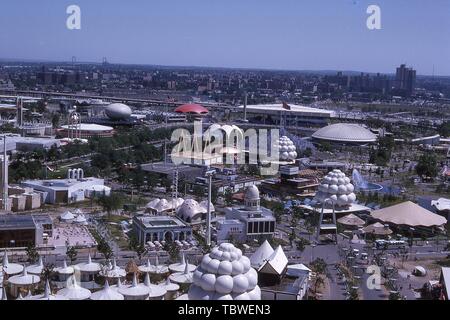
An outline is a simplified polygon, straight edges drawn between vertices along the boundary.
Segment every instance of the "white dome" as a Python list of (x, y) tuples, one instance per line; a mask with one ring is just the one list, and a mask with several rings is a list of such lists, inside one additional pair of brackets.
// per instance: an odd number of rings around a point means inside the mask
[(259, 287), (257, 287), (257, 274), (255, 270), (250, 267), (250, 261), (247, 257), (242, 255), (242, 250), (235, 248), (231, 243), (222, 243), (221, 245), (212, 249), (210, 253), (204, 256), (200, 265), (195, 271), (193, 275), (193, 282), (188, 292), (188, 300), (260, 300), (261, 298)]
[(130, 107), (124, 104), (120, 103), (113, 103), (108, 106), (105, 110), (106, 115), (111, 119), (114, 120), (121, 120), (128, 119), (131, 115), (132, 111)]
[(357, 124), (351, 124), (339, 123), (337, 124), (333, 124), (322, 128), (317, 131), (311, 136), (316, 139), (338, 142), (357, 143), (371, 143), (377, 141), (377, 136), (367, 129)]
[[(179, 207), (177, 211), (177, 216), (183, 220), (192, 223), (197, 222), (201, 222), (203, 214), (207, 213), (207, 201), (203, 201), (199, 203), (193, 199), (186, 199)], [(215, 211), (214, 204), (210, 203), (211, 212)]]
[(354, 186), (350, 183), (350, 179), (346, 177), (344, 173), (337, 169), (335, 169), (327, 174), (323, 179), (321, 183), (318, 188), (319, 191), (316, 194), (315, 198), (318, 202), (322, 204), (326, 199), (330, 199), (336, 205), (342, 207), (348, 206), (356, 201), (356, 197), (354, 193)]
[(258, 200), (260, 199), (259, 190), (255, 185), (251, 185), (253, 186), (250, 186), (246, 189), (244, 199), (247, 200)]

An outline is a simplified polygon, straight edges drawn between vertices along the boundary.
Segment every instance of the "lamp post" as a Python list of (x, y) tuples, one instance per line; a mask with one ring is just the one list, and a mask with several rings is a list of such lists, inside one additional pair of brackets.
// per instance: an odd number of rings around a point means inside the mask
[(205, 175), (208, 179), (208, 199), (207, 206), (206, 227), (206, 244), (208, 247), (211, 246), (211, 199), (212, 179), (213, 174), (214, 176), (215, 170), (206, 170)]

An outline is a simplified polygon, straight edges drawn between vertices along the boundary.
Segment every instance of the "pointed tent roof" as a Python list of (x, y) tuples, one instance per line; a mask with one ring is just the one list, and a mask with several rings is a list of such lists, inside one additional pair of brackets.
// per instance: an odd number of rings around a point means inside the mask
[(169, 277), (168, 277), (165, 282), (161, 283), (160, 286), (163, 287), (164, 287), (164, 289), (170, 292), (178, 291), (180, 288), (180, 286), (178, 284), (172, 283)]
[(67, 265), (66, 259), (64, 259), (63, 262), (63, 266), (55, 269), (55, 271), (61, 274), (69, 274), (69, 275), (74, 273), (74, 267), (70, 266)]
[(273, 253), (264, 264), (260, 267), (258, 271), (262, 273), (268, 273), (280, 275), (283, 273), (286, 268), (288, 264), (288, 260), (280, 244)]
[(31, 265), (27, 267), (26, 268), (28, 273), (38, 275), (40, 275), (44, 267), (43, 263), (42, 256), (39, 256), (39, 259), (37, 264)]
[(337, 222), (344, 225), (351, 226), (363, 226), (365, 223), (365, 221), (357, 216), (353, 214), (349, 214), (345, 216), (338, 219)]
[(146, 264), (138, 267), (139, 271), (144, 272), (151, 272), (149, 271), (153, 270), (153, 266), (151, 264), (149, 259), (148, 258)]
[(139, 285), (139, 283), (135, 272), (133, 275), (133, 280), (131, 285), (123, 286), (118, 289), (119, 293), (125, 296), (136, 297), (148, 297), (150, 289), (147, 286), (143, 285)]
[(106, 280), (105, 284), (102, 290), (96, 292), (91, 295), (90, 299), (93, 300), (124, 300), (124, 296), (109, 286), (109, 282)]
[(58, 295), (60, 295), (70, 300), (86, 300), (90, 298), (91, 294), (90, 290), (83, 288), (78, 284), (75, 276), (71, 276), (66, 288), (64, 288), (58, 291)]
[[(169, 265), (169, 270), (172, 272), (181, 272), (185, 270), (186, 264), (185, 254), (184, 251), (181, 255), (181, 258), (180, 262)], [(191, 273), (192, 272), (196, 269), (196, 266), (192, 264), (188, 264), (188, 269)]]
[(101, 269), (101, 267), (99, 263), (92, 262), (92, 259), (90, 253), (88, 256), (88, 261), (84, 263), (80, 263), (75, 266), (77, 268), (82, 272), (91, 273), (99, 272)]
[(261, 246), (251, 255), (250, 260), (251, 266), (257, 269), (267, 260), (268, 260), (270, 256), (274, 253), (274, 250), (267, 240), (265, 240)]
[(23, 266), (19, 264), (13, 263), (9, 263), (8, 255), (6, 250), (5, 248), (4, 252), (2, 264), (2, 269), (6, 274), (11, 275), (15, 275), (21, 273), (23, 270)]
[(64, 213), (60, 215), (61, 220), (71, 220), (75, 219), (75, 215), (71, 212), (69, 211), (65, 211)]
[(101, 273), (102, 274), (106, 277), (109, 278), (116, 278), (125, 277), (126, 275), (126, 273), (125, 269), (121, 268), (118, 266), (117, 266), (115, 257), (114, 256), (112, 266), (110, 263), (109, 269), (105, 271), (102, 270)]
[(51, 291), (50, 285), (48, 280), (47, 278), (45, 286), (45, 290), (43, 294), (38, 295), (34, 296), (30, 296), (25, 300), (69, 300), (65, 297), (60, 295), (53, 295)]
[(189, 269), (187, 259), (186, 262), (185, 268), (183, 272), (177, 272), (170, 275), (169, 278), (172, 281), (179, 284), (188, 284), (193, 283), (193, 272), (190, 272)]
[(390, 223), (398, 225), (405, 225), (413, 227), (417, 227), (421, 226), (424, 227), (441, 226), (446, 223), (447, 223), (447, 219), (424, 208), (410, 201), (407, 201), (402, 203), (381, 209), (373, 211), (371, 214), (372, 217), (386, 223)]

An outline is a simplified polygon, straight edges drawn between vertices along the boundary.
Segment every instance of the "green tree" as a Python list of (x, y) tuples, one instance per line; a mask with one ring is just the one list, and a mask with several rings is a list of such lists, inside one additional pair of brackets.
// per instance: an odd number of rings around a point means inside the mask
[(133, 234), (130, 238), (129, 241), (129, 249), (135, 252), (138, 257), (139, 260), (141, 260), (143, 255), (145, 254), (147, 250), (146, 249), (144, 245), (137, 239), (136, 235)]
[(172, 263), (175, 263), (180, 255), (180, 250), (178, 246), (177, 246), (175, 242), (171, 242), (171, 243), (168, 242), (165, 244), (163, 249), (169, 254), (169, 258)]
[(113, 252), (108, 242), (102, 237), (101, 236), (97, 245), (97, 250), (103, 255), (104, 259), (108, 260), (113, 256)]
[(35, 245), (30, 243), (26, 248), (27, 261), (30, 263), (34, 263), (38, 261), (40, 255), (39, 254)]
[(432, 179), (436, 177), (438, 173), (437, 162), (436, 156), (432, 153), (426, 153), (422, 155), (421, 155), (415, 169), (416, 169), (416, 173), (423, 179), (423, 178), (428, 177)]
[(111, 192), (109, 196), (104, 195), (99, 197), (97, 200), (100, 206), (102, 206), (103, 210), (107, 212), (108, 216), (109, 217), (110, 217), (112, 212), (116, 211), (122, 207), (123, 203), (123, 197), (117, 193)]
[(78, 252), (77, 251), (75, 247), (71, 246), (67, 246), (66, 253), (66, 255), (69, 259), (71, 264), (73, 264), (74, 261), (76, 261)]

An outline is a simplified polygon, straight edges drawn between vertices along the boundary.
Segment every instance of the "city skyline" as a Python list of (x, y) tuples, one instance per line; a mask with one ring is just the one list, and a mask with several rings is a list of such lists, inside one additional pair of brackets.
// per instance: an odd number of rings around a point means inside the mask
[(381, 9), (382, 30), (369, 30), (366, 26), (368, 1), (323, 1), (319, 4), (308, 1), (297, 2), (287, 1), (277, 4), (252, 1), (242, 4), (233, 1), (226, 4), (199, 2), (187, 4), (177, 1), (144, 3), (134, 6), (116, 3), (77, 1), (81, 9), (81, 30), (68, 30), (65, 25), (67, 17), (66, 7), (74, 3), (62, 1), (56, 5), (46, 0), (36, 4), (24, 0), (17, 2), (6, 2), (0, 16), (0, 26), (9, 31), (0, 34), (0, 40), (6, 44), (2, 51), (2, 59), (28, 60), (69, 61), (73, 55), (80, 61), (100, 61), (105, 56), (110, 63), (168, 66), (185, 66), (215, 68), (232, 68), (303, 71), (335, 70), (393, 74), (398, 65), (405, 64), (417, 70), (418, 75), (450, 76), (450, 66), (448, 60), (450, 45), (443, 40), (449, 29), (450, 13), (441, 7), (449, 3), (444, 0), (426, 4), (422, 1), (377, 2)]

